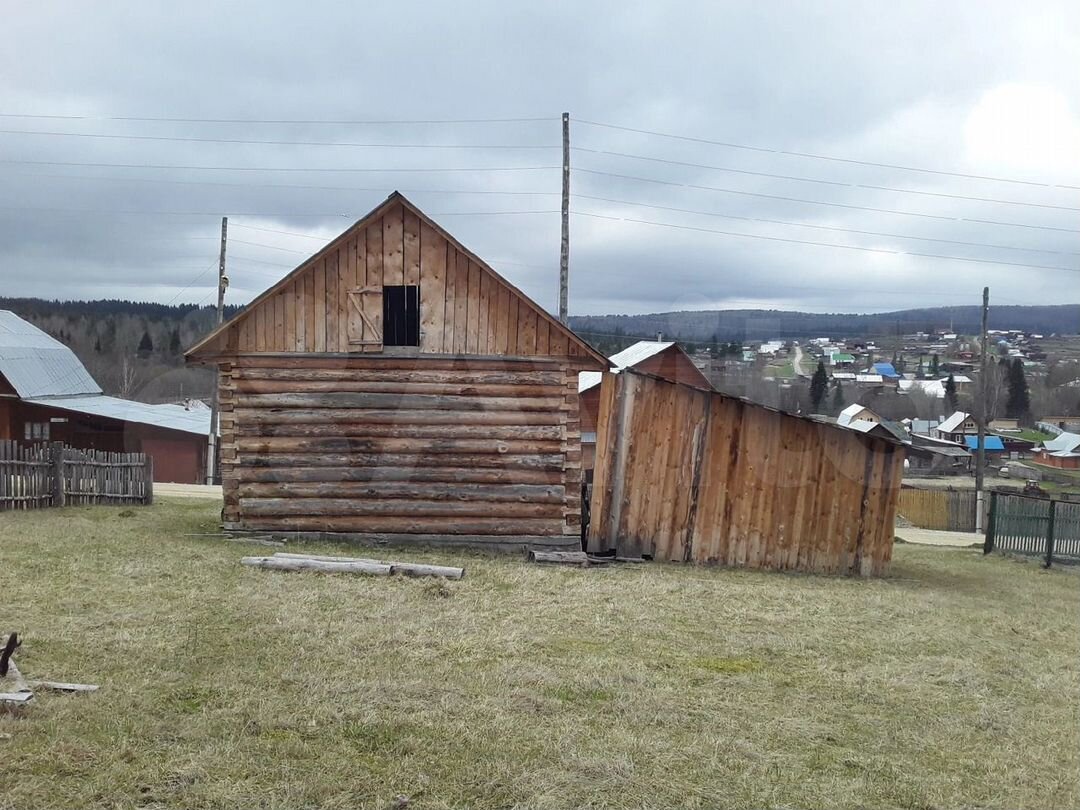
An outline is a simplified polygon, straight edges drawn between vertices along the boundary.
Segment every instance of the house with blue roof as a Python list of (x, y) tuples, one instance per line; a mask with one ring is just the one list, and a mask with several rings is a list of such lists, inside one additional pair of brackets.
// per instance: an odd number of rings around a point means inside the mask
[(878, 374), (884, 378), (890, 380), (899, 380), (901, 376), (896, 370), (892, 363), (888, 362), (878, 362), (873, 364), (871, 373)]

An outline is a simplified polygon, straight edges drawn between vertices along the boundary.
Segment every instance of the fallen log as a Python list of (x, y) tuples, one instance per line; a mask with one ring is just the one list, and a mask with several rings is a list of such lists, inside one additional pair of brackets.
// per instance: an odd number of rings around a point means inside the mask
[(245, 557), (240, 561), (243, 565), (273, 570), (292, 571), (303, 571), (308, 570), (326, 573), (344, 573), (365, 574), (377, 576), (389, 576), (391, 572), (391, 565), (368, 562), (330, 562), (307, 558), (297, 559), (286, 559), (270, 557)]
[(611, 558), (592, 557), (581, 551), (546, 551), (535, 549), (528, 549), (526, 557), (528, 562), (571, 565), (581, 566), (606, 565), (612, 562)]
[(45, 680), (31, 680), (27, 683), (34, 689), (43, 689), (67, 692), (91, 692), (96, 691), (100, 688), (98, 685), (49, 681)]
[(392, 574), (399, 574), (407, 576), (434, 576), (457, 580), (464, 577), (464, 568), (394, 561), (388, 562), (374, 559), (362, 558), (310, 555), (298, 553), (277, 552), (273, 555), (273, 559), (298, 560), (312, 560), (324, 562), (342, 562), (390, 565)]

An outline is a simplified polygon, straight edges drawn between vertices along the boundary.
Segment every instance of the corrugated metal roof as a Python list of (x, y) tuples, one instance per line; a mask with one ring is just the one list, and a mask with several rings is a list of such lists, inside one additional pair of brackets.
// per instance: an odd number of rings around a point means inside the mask
[(602, 372), (590, 371), (579, 372), (578, 390), (580, 394), (600, 384), (602, 380)]
[(1043, 449), (1053, 454), (1063, 452), (1068, 453), (1076, 450), (1080, 445), (1080, 435), (1068, 432), (1062, 432), (1054, 438), (1043, 442), (1042, 445)]
[(633, 367), (647, 359), (675, 345), (674, 342), (640, 341), (608, 358), (613, 367), (620, 369)]
[[(1002, 451), (1005, 449), (1001, 437), (995, 436), (985, 436), (985, 449), (991, 451)], [(977, 450), (979, 444), (977, 435), (969, 435), (965, 437), (965, 444), (969, 450)]]
[(956, 411), (937, 427), (939, 431), (945, 433), (952, 433), (962, 426), (969, 417), (967, 413)]
[(21, 399), (86, 394), (101, 394), (101, 389), (71, 350), (42, 331), (9, 311), (0, 310), (0, 372)]
[(167, 404), (155, 405), (99, 395), (72, 397), (57, 397), (30, 401), (35, 404), (101, 417), (142, 424), (189, 433), (208, 436), (210, 425), (210, 411), (206, 409), (187, 410), (183, 406)]

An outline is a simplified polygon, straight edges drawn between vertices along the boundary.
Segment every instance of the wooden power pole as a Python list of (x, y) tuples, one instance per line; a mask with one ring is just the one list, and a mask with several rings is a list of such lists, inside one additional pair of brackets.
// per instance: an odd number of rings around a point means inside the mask
[(568, 274), (569, 252), (569, 211), (570, 189), (570, 166), (569, 113), (565, 111), (562, 116), (562, 138), (563, 148), (562, 181), (561, 234), (559, 320), (565, 325), (568, 323)]
[[(211, 401), (211, 413), (206, 470), (206, 484), (211, 485), (215, 482), (216, 470), (217, 440), (219, 418), (219, 371), (215, 370)], [(228, 280), (225, 274), (227, 235), (227, 217), (222, 217), (221, 234), (219, 253), (217, 307), (216, 314), (216, 323), (219, 327), (223, 322), (224, 293), (228, 285)]]
[(976, 531), (980, 533), (983, 529), (984, 484), (987, 400), (987, 359), (989, 288), (984, 286), (982, 304), (980, 347), (980, 368), (978, 392), (977, 426), (976, 489)]

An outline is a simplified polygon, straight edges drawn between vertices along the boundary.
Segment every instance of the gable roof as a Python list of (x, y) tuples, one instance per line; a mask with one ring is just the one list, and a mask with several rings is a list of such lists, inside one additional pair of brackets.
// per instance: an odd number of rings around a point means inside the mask
[(963, 425), (965, 421), (969, 418), (969, 414), (960, 411), (956, 411), (943, 422), (938, 427), (939, 432), (950, 433), (954, 432)]
[(84, 394), (101, 394), (101, 389), (71, 350), (41, 330), (9, 311), (0, 310), (0, 373), (8, 382), (19, 397), (23, 399)]
[(865, 410), (872, 410), (861, 404), (855, 403), (848, 406), (841, 411), (837, 419), (837, 424), (846, 426), (852, 424), (856, 417)]
[(608, 361), (616, 370), (634, 366), (676, 345), (675, 342), (653, 341), (642, 340), (635, 343), (629, 347), (609, 357)]
[[(614, 374), (626, 368), (633, 368), (639, 364), (677, 345), (674, 341), (651, 341), (643, 340), (635, 343), (625, 349), (610, 356), (607, 361), (610, 365)], [(579, 393), (582, 393), (600, 384), (602, 380), (602, 372), (580, 372), (579, 377)]]
[(486, 273), (503, 285), (522, 302), (531, 307), (540, 318), (547, 322), (549, 328), (564, 336), (587, 358), (607, 367), (607, 359), (571, 330), (502, 276), (481, 258), (464, 246), (452, 235), (398, 191), (394, 191), (388, 198), (350, 226), (316, 253), (306, 259), (292, 271), (258, 296), (234, 317), (218, 327), (185, 352), (185, 358), (190, 359), (209, 353), (219, 338), (227, 334), (249, 318), (259, 307), (293, 282), (297, 276), (304, 274), (328, 255), (340, 249), (352, 234), (383, 216), (397, 205), (401, 206), (431, 228)]
[(1049, 453), (1070, 453), (1076, 450), (1080, 445), (1080, 435), (1067, 432), (1063, 432), (1055, 437), (1042, 443), (1042, 448)]

